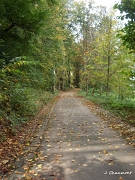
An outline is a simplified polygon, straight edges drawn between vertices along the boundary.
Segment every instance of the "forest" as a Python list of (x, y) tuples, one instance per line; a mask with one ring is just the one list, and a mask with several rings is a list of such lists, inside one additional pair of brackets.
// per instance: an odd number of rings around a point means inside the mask
[[(123, 0), (119, 3), (114, 5), (114, 8), (109, 10), (103, 6), (97, 6), (93, 1), (89, 1), (89, 3), (64, 0), (1, 0), (0, 13), (0, 126), (2, 129), (0, 132), (0, 139), (4, 140), (8, 131), (14, 135), (18, 126), (28, 121), (31, 117), (35, 116), (42, 107), (55, 96), (57, 95), (60, 90), (65, 91), (71, 88), (80, 88), (81, 90), (79, 94), (103, 107), (114, 111), (119, 115), (123, 116), (130, 124), (135, 125), (135, 35), (135, 1), (129, 0)], [(116, 16), (118, 10), (120, 13), (119, 17)]]

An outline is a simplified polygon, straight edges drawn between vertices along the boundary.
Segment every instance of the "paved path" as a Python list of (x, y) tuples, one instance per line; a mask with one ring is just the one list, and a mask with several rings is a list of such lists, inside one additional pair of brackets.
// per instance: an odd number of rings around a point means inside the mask
[[(127, 145), (125, 140), (116, 132), (111, 129), (98, 117), (93, 114), (87, 106), (83, 104), (79, 98), (75, 97), (73, 92), (64, 93), (63, 94), (56, 104), (52, 113), (48, 127), (44, 132), (42, 138), (42, 143), (38, 152), (36, 155), (35, 161), (33, 165), (30, 169), (28, 173), (29, 179), (34, 180), (135, 180), (135, 152), (131, 146)], [(15, 176), (13, 179), (23, 179), (23, 173)]]

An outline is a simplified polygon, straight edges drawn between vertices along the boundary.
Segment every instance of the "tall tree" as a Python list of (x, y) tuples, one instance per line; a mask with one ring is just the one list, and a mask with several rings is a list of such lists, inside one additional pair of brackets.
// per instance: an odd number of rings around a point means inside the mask
[[(87, 92), (88, 90), (88, 84), (89, 80), (86, 73), (88, 62), (88, 52), (92, 50), (92, 43), (94, 40), (95, 27), (96, 19), (97, 18), (95, 13), (94, 12), (94, 8), (92, 0), (91, 2), (90, 0), (89, 4), (83, 3), (85, 2), (78, 3), (74, 3), (71, 9), (70, 15), (71, 21), (71, 22), (70, 26), (73, 31), (73, 33), (75, 36), (77, 43), (81, 45), (79, 46), (78, 46), (81, 52), (81, 55), (79, 51), (79, 53), (77, 56), (76, 60), (79, 58), (80, 60), (83, 59), (83, 63), (78, 64), (79, 60), (78, 62), (77, 60), (75, 64), (80, 66), (81, 64), (83, 72), (82, 80), (85, 81), (85, 88)], [(76, 78), (76, 82), (78, 81)], [(77, 74), (79, 75), (78, 72)]]

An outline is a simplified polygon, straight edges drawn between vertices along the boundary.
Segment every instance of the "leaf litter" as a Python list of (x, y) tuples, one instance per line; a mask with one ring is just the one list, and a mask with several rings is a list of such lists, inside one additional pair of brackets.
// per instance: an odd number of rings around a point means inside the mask
[[(57, 99), (57, 97), (55, 97), (53, 102), (50, 102), (41, 109), (37, 115), (37, 116), (32, 119), (28, 122), (24, 124), (20, 127), (18, 129), (16, 132), (16, 134), (12, 135), (12, 133), (7, 133), (7, 138), (4, 140), (0, 142), (0, 178), (1, 180), (3, 176), (12, 174), (13, 170), (17, 168), (14, 164), (23, 163), (20, 157), (23, 156), (25, 160), (26, 162), (27, 160), (27, 152), (35, 154), (35, 149), (36, 149), (41, 145), (37, 144), (31, 148), (31, 145), (32, 143), (35, 138), (39, 138), (39, 141), (42, 141), (42, 135), (41, 137), (38, 133), (40, 128), (41, 129), (42, 128), (44, 119), (43, 117), (43, 113), (45, 118), (48, 113), (49, 113), (52, 106), (53, 106)], [(29, 165), (32, 161), (33, 160), (28, 160)], [(47, 140), (49, 143), (49, 138)], [(48, 116), (48, 120), (50, 119)], [(26, 169), (29, 167), (25, 167)], [(19, 173), (21, 172), (17, 172), (15, 173)]]
[[(97, 115), (104, 121), (107, 123), (110, 128), (115, 130), (119, 132), (120, 135), (124, 137), (127, 141), (127, 143), (133, 147), (135, 150), (135, 128), (134, 128), (130, 125), (124, 120), (120, 117), (116, 116), (108, 111), (103, 109), (99, 106), (90, 101), (86, 100), (83, 100), (83, 103), (86, 105)], [(100, 134), (102, 133), (102, 129), (99, 133)]]

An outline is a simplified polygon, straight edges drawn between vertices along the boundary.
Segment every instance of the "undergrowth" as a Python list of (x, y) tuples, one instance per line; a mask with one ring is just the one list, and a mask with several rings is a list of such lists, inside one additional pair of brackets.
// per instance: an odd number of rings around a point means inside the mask
[(1, 140), (5, 140), (7, 136), (15, 135), (16, 132), (18, 128), (19, 127), (23, 124), (28, 122), (32, 117), (36, 115), (41, 108), (50, 101), (51, 101), (56, 94), (52, 94), (51, 92), (45, 91), (41, 89), (36, 89), (28, 87), (24, 87), (24, 88), (18, 86), (12, 90), (5, 89), (5, 91), (3, 91), (3, 95), (1, 92), (0, 105), (0, 138)]

